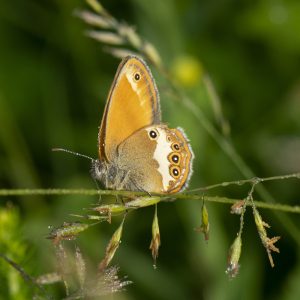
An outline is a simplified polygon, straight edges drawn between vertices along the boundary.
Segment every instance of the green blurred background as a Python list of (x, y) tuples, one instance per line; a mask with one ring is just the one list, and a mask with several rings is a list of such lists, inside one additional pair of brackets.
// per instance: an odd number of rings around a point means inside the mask
[[(211, 76), (222, 102), (224, 113), (231, 126), (231, 140), (244, 160), (257, 176), (264, 177), (300, 171), (300, 2), (296, 0), (235, 1), (231, 0), (183, 0), (152, 0), (110, 1), (106, 0), (101, 3), (116, 17), (136, 26), (139, 33), (157, 48), (166, 66), (181, 80), (186, 93), (214, 124), (212, 105), (202, 82), (201, 67)], [(95, 184), (89, 175), (89, 161), (60, 153), (51, 153), (51, 148), (59, 146), (95, 157), (97, 153), (97, 132), (107, 94), (119, 61), (102, 51), (102, 45), (85, 37), (82, 32), (88, 27), (72, 14), (76, 8), (86, 8), (84, 1), (0, 0), (0, 188), (94, 188)], [(230, 214), (228, 205), (208, 204), (211, 228), (211, 236), (208, 244), (193, 229), (200, 225), (202, 204), (187, 200), (160, 204), (158, 210), (162, 242), (157, 270), (153, 269), (151, 255), (149, 249), (153, 208), (141, 209), (129, 215), (126, 221), (121, 245), (113, 261), (120, 266), (120, 276), (127, 275), (134, 283), (115, 299), (300, 299), (300, 243), (299, 216), (290, 214), (285, 221), (269, 211), (260, 210), (264, 220), (271, 224), (270, 236), (281, 235), (282, 239), (277, 243), (282, 253), (274, 255), (276, 267), (272, 269), (257, 234), (250, 211), (246, 215), (240, 275), (230, 282), (225, 273), (227, 252), (238, 230), (239, 218)], [(55, 270), (54, 248), (46, 237), (49, 225), (57, 226), (74, 219), (68, 214), (79, 213), (97, 201), (97, 197), (63, 196), (59, 197), (36, 197), (0, 198), (0, 251), (18, 262), (29, 274), (35, 276)], [(199, 121), (184, 106), (169, 95), (165, 80), (152, 68), (161, 94), (163, 119), (168, 124), (185, 128), (196, 155), (191, 188), (243, 178), (241, 172), (202, 127)], [(85, 232), (76, 242), (81, 248), (91, 267), (95, 267), (103, 255), (106, 243), (121, 220), (116, 217), (111, 225), (103, 223)], [(8, 265), (0, 261), (0, 299), (30, 299), (32, 290)], [(271, 182), (265, 185), (278, 202), (294, 205), (300, 204), (299, 180)], [(246, 187), (233, 187), (209, 193), (238, 199), (246, 196)], [(59, 299), (63, 297), (62, 284), (47, 288)], [(190, 67), (194, 72), (190, 79), (183, 80)]]

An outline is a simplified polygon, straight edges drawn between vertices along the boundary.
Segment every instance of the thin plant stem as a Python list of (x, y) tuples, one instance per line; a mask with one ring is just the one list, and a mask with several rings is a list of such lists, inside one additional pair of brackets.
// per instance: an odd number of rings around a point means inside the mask
[[(67, 196), (78, 195), (87, 196), (104, 195), (121, 196), (131, 198), (141, 197), (145, 196), (148, 200), (149, 195), (141, 192), (123, 191), (107, 190), (85, 189), (8, 189), (0, 189), (0, 197), (23, 196), (34, 196), (38, 195), (49, 196), (66, 195)], [(179, 193), (174, 195), (165, 195), (155, 196), (159, 199), (157, 201), (153, 201), (146, 205), (142, 206), (138, 206), (127, 208), (128, 209), (134, 209), (153, 205), (159, 202), (165, 202), (179, 200), (194, 200), (212, 202), (226, 204), (234, 204), (241, 199), (234, 199), (225, 197), (213, 196), (207, 196), (196, 194)], [(300, 213), (300, 206), (294, 206), (278, 203), (269, 203), (258, 201), (254, 201), (256, 207), (258, 207), (277, 211), (293, 213)], [(249, 202), (247, 205), (251, 205)]]
[(217, 184), (211, 185), (190, 190), (187, 192), (205, 191), (216, 188), (221, 187), (226, 187), (232, 185), (236, 185), (240, 186), (245, 184), (248, 183), (253, 184), (254, 181), (264, 182), (269, 181), (282, 180), (289, 179), (293, 178), (300, 179), (300, 173), (291, 173), (293, 174), (281, 175), (268, 177), (262, 178), (258, 177), (254, 177), (250, 179), (239, 180), (235, 181), (224, 182)]

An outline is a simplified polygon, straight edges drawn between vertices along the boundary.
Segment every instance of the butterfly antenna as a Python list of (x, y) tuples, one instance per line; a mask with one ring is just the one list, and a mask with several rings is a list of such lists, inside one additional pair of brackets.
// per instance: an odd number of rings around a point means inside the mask
[(94, 159), (86, 155), (82, 154), (69, 150), (61, 148), (53, 148), (52, 151), (58, 152), (58, 151), (62, 152), (66, 152), (74, 155), (77, 156), (89, 159), (89, 160), (94, 161)]

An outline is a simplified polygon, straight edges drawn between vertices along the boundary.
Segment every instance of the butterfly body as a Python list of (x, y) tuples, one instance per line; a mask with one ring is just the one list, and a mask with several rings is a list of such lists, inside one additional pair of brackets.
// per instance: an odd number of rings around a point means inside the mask
[(120, 190), (144, 191), (158, 193), (173, 193), (183, 190), (186, 186), (192, 172), (192, 164), (193, 154), (188, 141), (182, 129), (171, 129), (161, 123), (158, 93), (150, 71), (144, 62), (136, 57), (127, 57), (121, 62), (111, 88), (100, 128), (98, 139), (99, 159), (93, 161), (93, 176), (103, 184), (106, 188)]

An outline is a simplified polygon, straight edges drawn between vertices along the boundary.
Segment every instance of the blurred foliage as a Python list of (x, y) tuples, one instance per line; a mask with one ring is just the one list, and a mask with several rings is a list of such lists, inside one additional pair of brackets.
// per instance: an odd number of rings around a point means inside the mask
[[(139, 33), (157, 47), (164, 62), (185, 88), (187, 94), (205, 113), (211, 122), (215, 122), (211, 101), (201, 79), (204, 71), (209, 74), (219, 94), (225, 115), (231, 126), (231, 139), (241, 155), (259, 177), (300, 171), (300, 42), (299, 38), (300, 20), (300, 4), (298, 0), (270, 0), (242, 1), (154, 0), (106, 1), (101, 3), (116, 17), (136, 26)], [(89, 162), (78, 158), (49, 151), (54, 147), (60, 146), (96, 157), (97, 132), (107, 94), (119, 61), (102, 51), (102, 46), (82, 35), (87, 26), (73, 16), (73, 10), (85, 7), (84, 1), (26, 0), (0, 2), (0, 188), (69, 187), (96, 187), (89, 175)], [(259, 241), (253, 221), (246, 215), (240, 273), (232, 282), (225, 275), (227, 251), (238, 230), (239, 218), (229, 214), (229, 208), (222, 205), (207, 205), (210, 218), (210, 239), (207, 245), (201, 235), (193, 230), (201, 221), (201, 202), (178, 201), (174, 203), (163, 203), (158, 206), (158, 216), (162, 243), (155, 271), (149, 249), (153, 209), (141, 209), (129, 215), (124, 225), (122, 241), (114, 260), (120, 267), (121, 273), (126, 274), (134, 283), (115, 299), (299, 299), (299, 244), (289, 234), (271, 212), (262, 211), (265, 220), (272, 225), (271, 236), (279, 235), (283, 238), (278, 242), (281, 253), (273, 256), (276, 268), (269, 267), (267, 256)], [(29, 272), (36, 276), (53, 270), (55, 265), (54, 251), (46, 237), (49, 225), (59, 226), (65, 221), (72, 221), (70, 213), (79, 214), (99, 199), (79, 196), (50, 198), (40, 197), (1, 199), (1, 216), (6, 214), (10, 216), (5, 226), (2, 220), (0, 230), (10, 236), (7, 244), (1, 233), (0, 246)], [(168, 93), (167, 82), (153, 69), (161, 95), (164, 123), (185, 128), (196, 155), (191, 188), (219, 182), (240, 179), (241, 173), (185, 108)], [(113, 227), (105, 223), (90, 229), (76, 241), (92, 265), (104, 256), (106, 244), (120, 220), (113, 219)], [(0, 261), (0, 294), (7, 299), (27, 299), (27, 289), (14, 270)], [(291, 180), (272, 183), (266, 185), (277, 201), (292, 204), (299, 204), (299, 182)], [(214, 191), (214, 194), (238, 198), (247, 196), (244, 187), (233, 187), (225, 190)], [(24, 293), (19, 298), (9, 295), (8, 281), (10, 272), (14, 272), (14, 285)], [(18, 210), (7, 210), (5, 201), (12, 201)], [(288, 215), (291, 221), (299, 227), (299, 216)], [(63, 297), (63, 287), (59, 284), (56, 288), (57, 297)]]
[[(28, 250), (28, 246), (24, 239), (22, 232), (19, 210), (11, 206), (0, 208), (0, 253), (12, 260), (21, 262), (27, 266), (26, 261), (29, 257), (27, 252)], [(0, 274), (1, 290), (0, 299), (25, 299), (29, 297), (29, 288), (28, 283), (25, 283), (19, 272), (11, 266), (0, 257)]]

